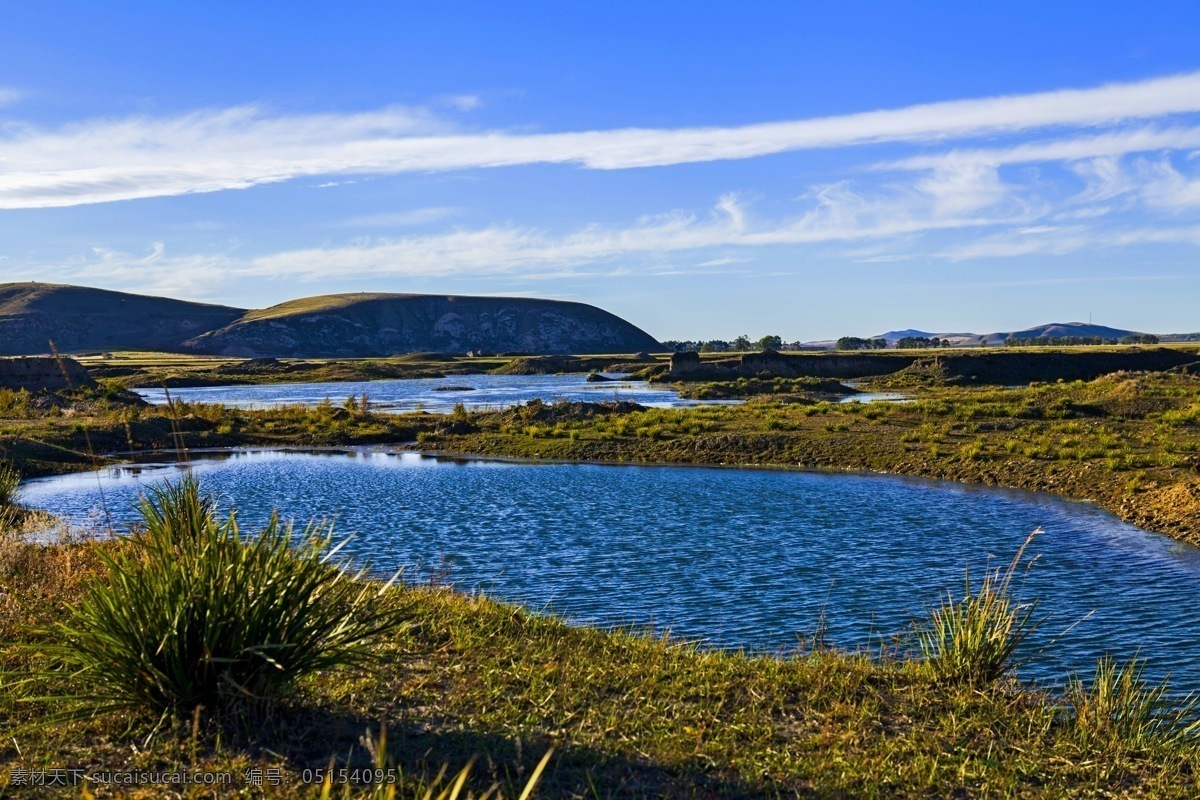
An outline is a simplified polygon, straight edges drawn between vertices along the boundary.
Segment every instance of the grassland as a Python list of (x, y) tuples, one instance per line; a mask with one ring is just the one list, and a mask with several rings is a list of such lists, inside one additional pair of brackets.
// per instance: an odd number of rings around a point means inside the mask
[[(318, 797), (321, 787), (301, 784), (305, 769), (382, 767), (397, 770), (399, 797), (419, 797), (445, 764), (454, 772), (476, 758), (472, 786), (477, 793), (498, 782), (506, 797), (515, 797), (544, 752), (556, 749), (538, 790), (543, 797), (814, 797), (913, 798), (946, 797), (1193, 797), (1199, 789), (1200, 758), (1192, 740), (1132, 736), (1088, 693), (1054, 697), (1005, 679), (980, 685), (940, 680), (928, 662), (832, 652), (815, 645), (777, 656), (710, 651), (679, 641), (569, 626), (558, 619), (435, 587), (397, 587), (378, 600), (409, 623), (377, 643), (371, 668), (321, 670), (271, 706), (253, 706), (221, 717), (201, 711), (179, 718), (129, 710), (92, 715), (69, 695), (89, 691), (56, 673), (46, 648), (86, 587), (104, 576), (101, 552), (126, 546), (115, 542), (33, 547), (6, 537), (0, 550), (0, 661), (4, 670), (0, 690), (0, 784), (24, 770), (229, 772), (238, 797)], [(93, 787), (94, 796), (164, 797), (163, 787)], [(282, 785), (247, 786), (243, 776), (252, 768), (287, 778)], [(12, 796), (80, 796), (80, 788), (10, 789)], [(173, 797), (233, 796), (234, 790), (175, 786)], [(338, 788), (334, 796), (388, 797), (384, 792)]]
[[(409, 622), (373, 645), (378, 659), (368, 670), (330, 669), (305, 679), (280, 701), (221, 715), (203, 711), (184, 719), (127, 709), (92, 715), (79, 699), (90, 687), (70, 684), (49, 654), (85, 587), (107, 580), (102, 555), (129, 545), (118, 541), (30, 545), (20, 535), (40, 522), (36, 515), (6, 505), (0, 514), (0, 735), (0, 783), (20, 769), (229, 771), (240, 796), (320, 796), (320, 787), (299, 784), (304, 769), (383, 766), (397, 769), (399, 797), (420, 797), (445, 764), (453, 773), (476, 757), (471, 787), (478, 793), (495, 783), (514, 798), (545, 751), (556, 749), (539, 790), (546, 797), (1191, 797), (1200, 792), (1200, 756), (1195, 739), (1136, 734), (1140, 708), (1157, 720), (1157, 689), (1113, 676), (1108, 694), (1079, 688), (1055, 697), (1005, 677), (967, 683), (947, 679), (930, 657), (826, 651), (817, 635), (794, 652), (771, 655), (719, 652), (631, 631), (600, 631), (434, 586), (399, 586), (379, 600)], [(627, 404), (531, 404), (501, 412), (390, 416), (373, 412), (360, 398), (308, 408), (248, 411), (182, 402), (167, 408), (139, 404), (114, 385), (47, 396), (0, 390), (0, 447), (25, 474), (86, 468), (108, 451), (212, 446), (401, 443), (420, 450), (518, 457), (874, 470), (1043, 490), (1091, 500), (1144, 527), (1200, 542), (1200, 376), (1174, 372), (1127, 374), (1009, 389), (908, 382), (913, 403), (836, 403), (811, 381), (736, 383), (721, 391), (752, 396), (744, 405), (661, 411)], [(247, 769), (280, 770), (290, 784), (247, 786), (241, 778)], [(28, 796), (79, 796), (80, 790), (43, 787)], [(179, 796), (214, 797), (211, 787), (180, 787)], [(96, 796), (129, 796), (110, 787), (92, 787)], [(161, 788), (147, 788), (139, 796), (162, 797)]]

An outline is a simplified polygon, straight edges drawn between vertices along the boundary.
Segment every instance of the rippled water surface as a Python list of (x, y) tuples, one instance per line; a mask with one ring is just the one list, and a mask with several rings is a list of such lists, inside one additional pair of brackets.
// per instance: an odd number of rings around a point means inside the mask
[[(1107, 650), (1125, 657), (1140, 649), (1158, 676), (1172, 671), (1179, 687), (1200, 691), (1200, 553), (1163, 537), (1146, 533), (1088, 505), (1032, 494), (888, 477), (706, 468), (614, 466), (450, 460), (375, 451), (325, 453), (265, 451), (206, 455), (193, 463), (203, 485), (240, 510), (244, 522), (260, 522), (275, 507), (299, 521), (334, 515), (339, 533), (356, 535), (350, 547), (382, 569), (416, 565), (415, 574), (444, 569), (461, 588), (474, 588), (590, 623), (651, 625), (716, 645), (772, 650), (789, 649), (825, 617), (831, 641), (845, 647), (878, 646), (900, 632), (947, 588), (960, 589), (966, 565), (977, 576), (990, 562), (1007, 564), (1030, 530), (1044, 529), (1031, 548), (1039, 557), (1025, 578), (1024, 595), (1040, 597), (1048, 617), (1037, 636), (1024, 677), (1058, 680), (1073, 666), (1086, 669)], [(153, 482), (178, 474), (178, 466), (156, 464), (29, 481), (22, 490), (22, 501), (83, 522), (103, 520), (101, 490), (110, 515), (120, 523), (132, 521), (135, 496)]]
[[(447, 413), (460, 401), (469, 409), (497, 409), (525, 403), (536, 398), (549, 403), (558, 400), (599, 402), (614, 400), (627, 400), (654, 407), (679, 407), (717, 404), (713, 401), (682, 400), (673, 389), (643, 381), (617, 380), (589, 383), (586, 374), (578, 374), (514, 376), (486, 374), (427, 379), (385, 380), (376, 381), (195, 387), (170, 389), (171, 398), (192, 402), (219, 403), (236, 407), (263, 408), (285, 404), (315, 405), (327, 398), (335, 402), (366, 394), (373, 406), (382, 410), (400, 412), (423, 410), (436, 413)], [(165, 391), (159, 387), (135, 390), (150, 403), (165, 403)]]

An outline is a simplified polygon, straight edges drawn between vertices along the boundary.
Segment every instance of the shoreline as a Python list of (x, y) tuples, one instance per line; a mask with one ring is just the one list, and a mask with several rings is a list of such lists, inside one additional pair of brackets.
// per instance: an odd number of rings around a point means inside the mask
[[(884, 469), (852, 464), (804, 463), (760, 461), (732, 461), (676, 460), (596, 457), (582, 452), (563, 457), (530, 455), (485, 449), (431, 449), (414, 440), (403, 442), (379, 442), (323, 445), (293, 444), (266, 441), (224, 446), (188, 448), (188, 452), (229, 452), (255, 450), (296, 451), (348, 451), (387, 447), (392, 451), (467, 460), (476, 459), (517, 463), (576, 464), (677, 468), (682, 467), (805, 472), (832, 475), (890, 476), (974, 486), (997, 488), (1048, 495), (1061, 500), (1095, 506), (1136, 527), (1193, 546), (1200, 546), (1200, 519), (1194, 519), (1191, 526), (1181, 527), (1179, 518), (1157, 514), (1154, 504), (1138, 504), (1130, 498), (1064, 491), (1064, 484), (1080, 477), (1052, 473), (1045, 475), (1022, 473), (1027, 479), (1014, 481), (996, 480), (996, 473), (989, 473), (985, 479), (951, 475), (936, 467), (927, 469)], [(145, 449), (136, 451), (114, 451), (98, 456), (95, 464), (59, 464), (67, 468), (24, 471), (24, 477), (32, 479), (84, 473), (119, 465), (125, 456), (178, 453), (178, 449)]]

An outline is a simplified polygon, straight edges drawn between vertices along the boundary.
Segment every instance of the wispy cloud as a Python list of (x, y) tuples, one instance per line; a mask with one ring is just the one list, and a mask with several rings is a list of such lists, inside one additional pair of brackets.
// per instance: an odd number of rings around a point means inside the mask
[[(920, 257), (955, 262), (1037, 255), (1064, 255), (1082, 250), (1159, 244), (1200, 246), (1200, 225), (1094, 226), (1087, 220), (1061, 224), (1048, 220), (1046, 210), (1034, 204), (1015, 204), (1002, 200), (982, 210), (975, 203), (946, 204), (939, 194), (910, 189), (866, 196), (843, 185), (820, 186), (809, 195), (809, 207), (799, 216), (779, 219), (760, 218), (735, 195), (722, 196), (707, 213), (676, 211), (642, 218), (624, 226), (589, 225), (560, 235), (529, 227), (497, 226), (394, 237), (364, 237), (343, 245), (295, 249), (258, 256), (243, 256), (234, 252), (174, 255), (156, 241), (144, 254), (127, 254), (102, 248), (64, 265), (35, 267), (41, 277), (105, 282), (197, 297), (212, 296), (213, 288), (246, 279), (333, 281), (415, 278), (507, 277), (544, 279), (693, 273), (741, 262), (766, 247), (838, 244), (849, 260), (872, 264), (914, 259), (907, 245), (924, 244)], [(695, 251), (714, 256), (688, 264), (671, 258), (673, 254)], [(956, 233), (957, 243), (938, 246), (925, 238), (935, 234)]]
[(440, 104), (454, 109), (460, 111), (469, 111), (474, 110), (482, 106), (482, 99), (476, 95), (468, 94), (458, 94), (456, 95), (447, 95), (440, 98)]
[(1153, 126), (1141, 126), (1131, 129), (1114, 131), (1096, 135), (1082, 135), (997, 148), (957, 148), (935, 154), (927, 154), (874, 164), (872, 170), (931, 170), (966, 164), (983, 164), (995, 167), (1053, 161), (1074, 161), (1104, 157), (1119, 157), (1134, 153), (1167, 150), (1185, 150), (1200, 147), (1200, 127), (1188, 126), (1159, 127)]
[(376, 227), (380, 228), (407, 227), (425, 225), (446, 220), (462, 213), (462, 209), (454, 207), (430, 207), (394, 212), (386, 212), (355, 217), (341, 221), (337, 225), (341, 227)]
[[(861, 242), (941, 230), (970, 229), (1027, 222), (1023, 217), (1006, 214), (993, 217), (977, 214), (943, 215), (934, 198), (905, 193), (870, 196), (860, 195), (841, 185), (814, 189), (804, 214), (784, 219), (757, 218), (736, 194), (723, 196), (705, 213), (678, 211), (646, 216), (624, 226), (591, 225), (558, 235), (534, 228), (496, 226), (417, 235), (363, 238), (345, 245), (297, 249), (253, 257), (224, 253), (201, 256), (167, 257), (157, 244), (148, 256), (129, 256), (98, 249), (88, 258), (66, 266), (67, 277), (123, 281), (135, 275), (153, 285), (179, 280), (177, 273), (194, 272), (215, 283), (240, 278), (290, 279), (303, 281), (500, 275), (545, 278), (637, 274), (655, 259), (689, 251), (745, 249), (836, 242)], [(728, 252), (698, 264), (699, 270), (744, 261), (738, 254)], [(618, 266), (597, 271), (596, 266), (608, 262)]]
[(4, 86), (0, 85), (0, 106), (11, 104), (17, 101), (23, 97), (23, 93), (12, 87)]
[[(621, 169), (758, 157), (789, 151), (890, 142), (928, 143), (1065, 126), (1093, 128), (1200, 111), (1200, 72), (1128, 83), (934, 103), (830, 117), (739, 126), (672, 129), (624, 129), (523, 135), (503, 132), (461, 133), (423, 109), (394, 108), (359, 114), (273, 115), (255, 106), (197, 112), (175, 117), (91, 121), (52, 130), (9, 125), (0, 136), (0, 208), (52, 207), (243, 188), (306, 176), (449, 170), (543, 163), (576, 164), (589, 169)], [(974, 176), (976, 199), (960, 193), (956, 203), (978, 203), (983, 173)]]

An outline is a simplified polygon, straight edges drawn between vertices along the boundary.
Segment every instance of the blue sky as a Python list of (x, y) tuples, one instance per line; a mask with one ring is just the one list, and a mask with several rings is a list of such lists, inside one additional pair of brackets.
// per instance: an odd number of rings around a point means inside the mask
[(0, 7), (0, 280), (56, 281), (258, 307), (303, 295), (344, 290), (543, 296), (599, 304), (664, 339), (779, 334), (790, 340), (873, 334), (892, 328), (983, 332), (1080, 319), (1154, 332), (1200, 331), (1200, 49), (1200, 4), (1192, 3), (900, 3), (629, 3), (603, 2), (273, 4), (17, 2)]

